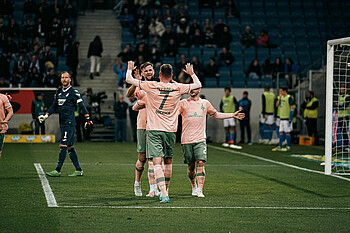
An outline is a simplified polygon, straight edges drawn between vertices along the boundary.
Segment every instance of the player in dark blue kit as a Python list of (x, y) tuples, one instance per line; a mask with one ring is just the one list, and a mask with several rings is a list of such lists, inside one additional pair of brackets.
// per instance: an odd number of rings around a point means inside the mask
[(83, 176), (83, 172), (79, 164), (78, 157), (73, 145), (74, 143), (75, 119), (75, 115), (74, 113), (78, 105), (83, 110), (86, 121), (85, 125), (85, 129), (92, 129), (93, 123), (89, 116), (89, 114), (78, 91), (71, 86), (71, 75), (67, 72), (63, 72), (61, 75), (61, 82), (63, 86), (57, 90), (53, 103), (46, 114), (38, 117), (39, 121), (44, 122), (57, 108), (59, 115), (59, 121), (61, 134), (60, 149), (58, 164), (55, 170), (45, 173), (49, 176), (57, 177), (61, 176), (61, 170), (68, 151), (70, 157), (76, 169), (73, 174), (68, 176)]

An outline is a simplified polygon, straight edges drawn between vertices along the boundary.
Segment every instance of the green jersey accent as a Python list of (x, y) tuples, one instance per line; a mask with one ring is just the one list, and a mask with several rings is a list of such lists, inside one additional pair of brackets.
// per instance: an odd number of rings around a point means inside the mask
[(287, 96), (282, 96), (280, 102), (279, 106), (277, 107), (280, 109), (279, 116), (280, 114), (280, 119), (289, 119), (290, 115), (291, 105), (290, 107), (289, 99), (291, 98), (290, 95), (285, 95)]
[(263, 94), (265, 97), (265, 113), (268, 114), (273, 114), (274, 112), (274, 108), (275, 94), (269, 91), (265, 91)]
[(226, 113), (234, 113), (236, 109), (236, 107), (234, 101), (234, 96), (232, 95), (228, 95), (230, 96), (223, 96), (222, 98), (223, 108), (223, 112)]

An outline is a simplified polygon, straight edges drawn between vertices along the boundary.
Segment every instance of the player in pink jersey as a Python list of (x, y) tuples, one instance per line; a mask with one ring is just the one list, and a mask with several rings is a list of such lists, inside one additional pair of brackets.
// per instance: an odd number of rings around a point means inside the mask
[[(139, 88), (147, 93), (147, 99), (148, 99), (146, 108), (147, 118), (147, 124), (146, 128), (147, 132), (147, 151), (146, 155), (154, 164), (154, 170), (157, 183), (161, 191), (161, 203), (166, 203), (170, 202), (167, 189), (168, 190), (172, 169), (172, 160), (175, 143), (178, 120), (178, 112), (179, 102), (182, 95), (190, 92), (191, 89), (201, 88), (201, 84), (198, 78), (194, 73), (192, 64), (187, 63), (185, 72), (191, 76), (193, 80), (193, 84), (187, 84), (171, 83), (172, 79), (172, 67), (168, 64), (163, 64), (160, 69), (159, 78), (160, 76), (160, 82), (142, 82), (132, 77), (131, 73), (134, 68), (134, 62), (130, 61), (128, 64), (128, 70), (126, 76), (126, 81), (131, 84), (138, 86)], [(164, 158), (164, 173), (162, 170), (161, 166), (162, 158)]]
[[(240, 110), (234, 113), (220, 113), (214, 108), (208, 100), (201, 99), (199, 96), (201, 89), (199, 88), (190, 91), (190, 98), (180, 101), (179, 112), (182, 117), (182, 128), (181, 143), (183, 151), (183, 159), (185, 164), (188, 164), (188, 174), (192, 187), (192, 195), (195, 195), (199, 197), (205, 197), (202, 190), (204, 185), (205, 175), (204, 163), (206, 162), (207, 158), (206, 133), (206, 115), (220, 119), (236, 118), (240, 120), (244, 118), (244, 113), (240, 113)], [(196, 183), (196, 175), (198, 182), (198, 189)], [(197, 172), (194, 170), (197, 164)]]
[[(5, 136), (5, 134), (8, 129), (8, 123), (9, 121), (12, 117), (14, 113), (13, 114), (13, 109), (11, 104), (9, 100), (13, 98), (9, 96), (9, 98), (6, 96), (8, 95), (0, 94), (0, 158), (1, 160), (1, 155), (3, 148)], [(7, 112), (7, 116), (5, 112), (5, 110)]]
[[(138, 114), (137, 121), (137, 150), (139, 154), (138, 159), (135, 166), (135, 175), (134, 192), (136, 196), (142, 196), (141, 183), (141, 178), (146, 160), (146, 124), (147, 118), (146, 113), (146, 109), (141, 109)], [(141, 77), (138, 71), (135, 71), (135, 78), (140, 80), (149, 81), (155, 81), (154, 74), (153, 64), (149, 62), (144, 62), (140, 67), (141, 73)], [(145, 196), (150, 197), (158, 196), (159, 194), (157, 187), (156, 181), (154, 177), (154, 169), (152, 161), (148, 161), (148, 176), (150, 187), (150, 192)], [(145, 98), (147, 92), (140, 90), (139, 87), (132, 85), (127, 91), (127, 97), (135, 96), (139, 99)]]

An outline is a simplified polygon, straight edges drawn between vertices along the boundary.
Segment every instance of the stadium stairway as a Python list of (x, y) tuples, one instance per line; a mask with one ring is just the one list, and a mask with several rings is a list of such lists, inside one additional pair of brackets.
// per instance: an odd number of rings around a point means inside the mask
[[(117, 89), (117, 76), (113, 71), (113, 66), (115, 62), (116, 55), (120, 52), (121, 36), (121, 26), (117, 21), (115, 15), (112, 10), (96, 10), (93, 12), (86, 12), (85, 16), (79, 16), (77, 23), (77, 39), (80, 43), (79, 55), (80, 65), (78, 72), (78, 81), (80, 85), (79, 90), (83, 94), (89, 86), (93, 89), (93, 93), (106, 92), (107, 97), (101, 105), (101, 116), (108, 116), (114, 119), (113, 105), (114, 101), (114, 94)], [(90, 79), (90, 61), (87, 56), (89, 45), (96, 35), (100, 35), (103, 45), (103, 50), (101, 62), (101, 71), (99, 77), (95, 76), (93, 80)], [(103, 123), (96, 122), (94, 131), (91, 137), (91, 141), (113, 141), (114, 129), (103, 127)]]

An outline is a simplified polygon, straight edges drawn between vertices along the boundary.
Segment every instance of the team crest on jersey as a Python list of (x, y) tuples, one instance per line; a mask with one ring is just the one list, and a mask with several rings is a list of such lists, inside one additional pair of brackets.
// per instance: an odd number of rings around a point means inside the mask
[(205, 108), (202, 103), (201, 110), (204, 111), (205, 109)]
[(64, 104), (66, 100), (67, 99), (58, 99), (58, 105), (60, 106)]

